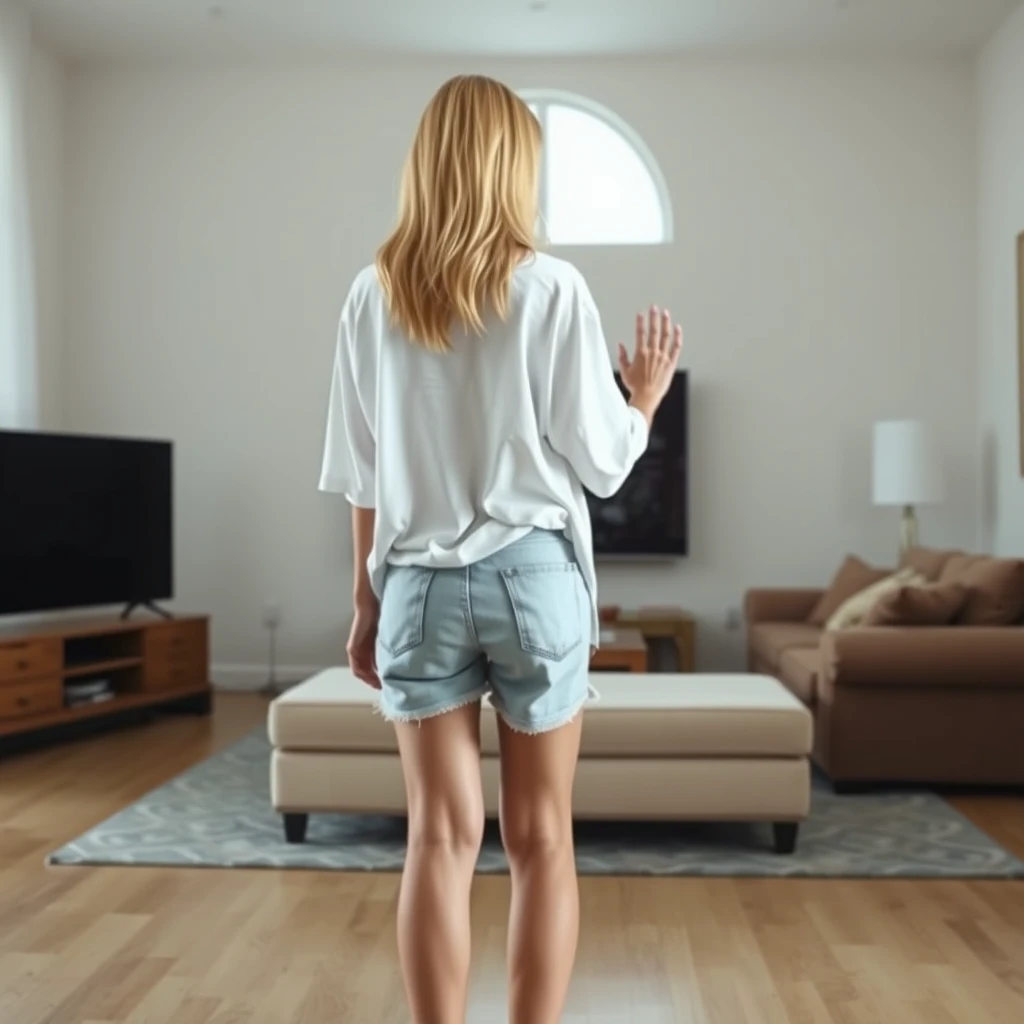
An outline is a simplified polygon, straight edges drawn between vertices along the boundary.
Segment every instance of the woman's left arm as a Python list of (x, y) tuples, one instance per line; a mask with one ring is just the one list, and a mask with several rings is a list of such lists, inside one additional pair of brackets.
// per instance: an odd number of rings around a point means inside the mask
[(353, 598), (354, 616), (347, 647), (350, 666), (357, 678), (376, 688), (381, 687), (374, 658), (379, 606), (371, 585), (368, 562), (373, 543), (376, 496), (376, 444), (371, 418), (364, 403), (354, 360), (354, 345), (360, 303), (358, 281), (350, 293), (340, 318), (320, 486), (322, 490), (344, 493), (352, 507), (353, 557)]
[(352, 505), (352, 525), (354, 560), (353, 572), (354, 578), (354, 591), (353, 595), (354, 607), (377, 608), (377, 599), (371, 584), (368, 566), (368, 560), (372, 548), (375, 523), (375, 509)]
[(353, 596), (354, 616), (347, 649), (350, 667), (357, 678), (376, 689), (380, 689), (381, 685), (376, 664), (375, 652), (379, 613), (379, 604), (370, 582), (368, 566), (368, 559), (372, 546), (375, 521), (375, 509), (352, 505), (352, 522), (354, 561), (354, 592)]

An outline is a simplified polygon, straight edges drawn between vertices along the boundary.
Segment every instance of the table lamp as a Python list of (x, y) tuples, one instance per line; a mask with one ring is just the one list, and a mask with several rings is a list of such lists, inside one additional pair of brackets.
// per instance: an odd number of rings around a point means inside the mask
[(901, 506), (903, 510), (900, 534), (901, 551), (917, 545), (918, 529), (915, 505), (934, 504), (942, 500), (941, 470), (930, 432), (924, 423), (913, 420), (880, 421), (874, 425), (873, 463), (873, 500), (876, 505)]

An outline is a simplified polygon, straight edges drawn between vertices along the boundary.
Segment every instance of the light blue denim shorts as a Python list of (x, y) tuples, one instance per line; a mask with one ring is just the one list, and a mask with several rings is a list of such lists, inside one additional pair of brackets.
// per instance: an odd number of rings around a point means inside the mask
[(380, 710), (389, 721), (414, 722), (447, 712), (489, 695), (492, 705), (513, 730), (536, 734), (564, 726), (578, 714), (589, 697), (588, 672), (591, 641), (590, 597), (570, 543), (556, 532), (536, 530), (494, 555), (464, 568), (432, 569), (414, 566), (389, 566), (383, 587), (376, 655), (382, 686)]

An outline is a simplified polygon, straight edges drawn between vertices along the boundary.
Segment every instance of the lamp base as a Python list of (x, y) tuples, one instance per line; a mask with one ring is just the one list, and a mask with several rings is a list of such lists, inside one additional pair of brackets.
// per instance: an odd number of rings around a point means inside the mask
[(901, 552), (906, 552), (909, 548), (916, 547), (918, 543), (918, 523), (914, 507), (910, 505), (904, 505), (900, 528), (900, 546)]

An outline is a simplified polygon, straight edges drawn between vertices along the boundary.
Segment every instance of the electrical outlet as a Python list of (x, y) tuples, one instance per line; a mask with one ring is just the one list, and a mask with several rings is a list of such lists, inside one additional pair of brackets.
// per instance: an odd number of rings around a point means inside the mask
[(264, 603), (262, 620), (264, 628), (269, 629), (275, 629), (280, 625), (281, 619), (281, 606), (277, 601), (269, 600)]
[(726, 610), (725, 624), (727, 631), (736, 631), (741, 628), (743, 619), (741, 608), (733, 607)]

